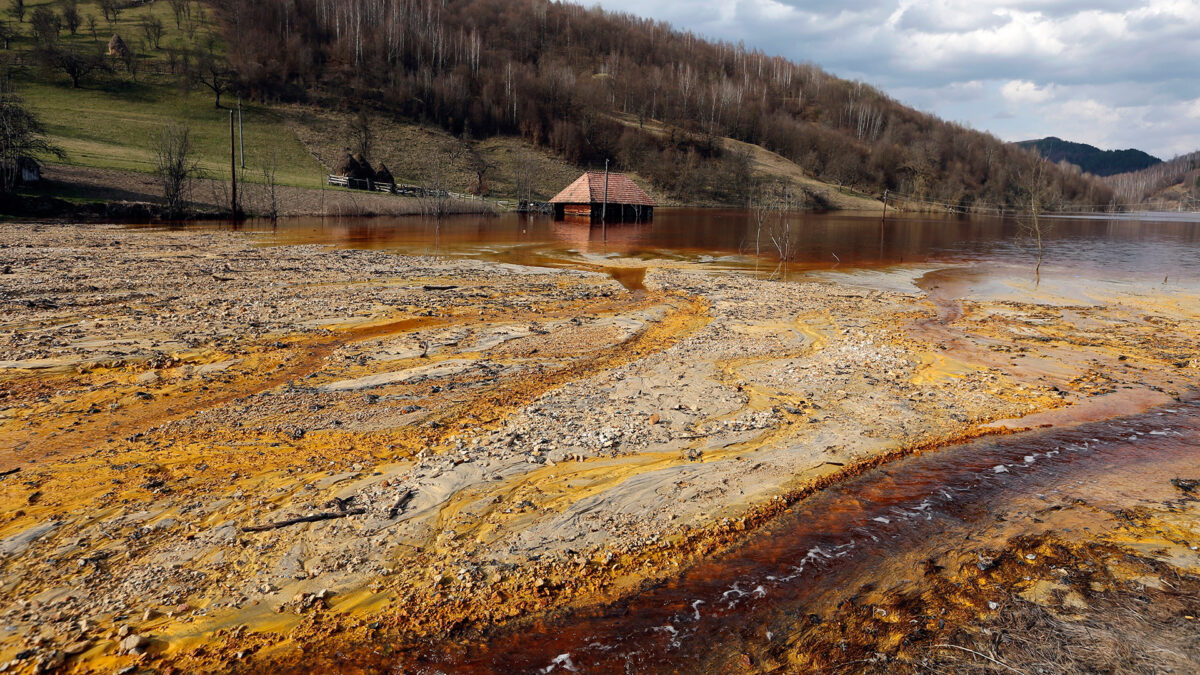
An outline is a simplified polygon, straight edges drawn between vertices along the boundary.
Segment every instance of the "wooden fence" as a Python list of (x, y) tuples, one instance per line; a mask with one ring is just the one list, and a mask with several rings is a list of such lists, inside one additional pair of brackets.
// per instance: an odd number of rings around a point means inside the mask
[(492, 200), (476, 195), (445, 191), (438, 192), (419, 186), (391, 183), (382, 183), (364, 179), (358, 179), (345, 176), (327, 175), (327, 184), (358, 190), (372, 191), (418, 198), (445, 197), (461, 201), (492, 203), (502, 210), (512, 210), (520, 212), (552, 213), (552, 207), (548, 203), (505, 200)]

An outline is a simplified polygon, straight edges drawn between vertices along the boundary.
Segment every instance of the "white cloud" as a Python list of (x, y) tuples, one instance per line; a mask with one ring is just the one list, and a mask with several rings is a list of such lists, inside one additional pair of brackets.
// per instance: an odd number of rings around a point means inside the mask
[(1001, 88), (1001, 94), (1006, 101), (1016, 104), (1031, 104), (1042, 103), (1049, 100), (1053, 97), (1052, 86), (1039, 88), (1035, 83), (1024, 80), (1013, 80), (1004, 84)]
[(1052, 135), (1110, 146), (1139, 147), (1165, 157), (1200, 148), (1200, 120), (1195, 112), (1200, 103), (1200, 80), (1195, 71), (1200, 58), (1200, 0), (839, 0), (600, 0), (601, 6), (669, 21), (678, 27), (721, 39), (739, 40), (770, 53), (815, 63), (840, 76), (868, 81), (921, 108), (950, 119), (961, 120), (1004, 137)]

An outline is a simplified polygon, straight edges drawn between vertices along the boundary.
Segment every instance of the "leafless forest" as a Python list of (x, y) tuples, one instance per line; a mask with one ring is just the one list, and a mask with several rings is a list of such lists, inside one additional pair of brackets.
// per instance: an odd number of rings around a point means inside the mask
[[(474, 138), (513, 133), (579, 164), (597, 164), (612, 157), (620, 168), (638, 171), (664, 190), (729, 199), (750, 193), (751, 171), (748, 158), (724, 150), (717, 139), (725, 136), (760, 145), (785, 156), (825, 181), (877, 194), (884, 191), (967, 208), (1017, 207), (1025, 197), (1017, 176), (1034, 157), (987, 135), (906, 107), (871, 86), (836, 78), (809, 64), (795, 63), (735, 44), (706, 41), (651, 20), (540, 0), (218, 0), (231, 67), (242, 94), (264, 100), (310, 101), (356, 108), (363, 105)], [(1113, 191), (1097, 180), (1062, 167), (1048, 172), (1054, 198), (1046, 207), (1106, 205)]]

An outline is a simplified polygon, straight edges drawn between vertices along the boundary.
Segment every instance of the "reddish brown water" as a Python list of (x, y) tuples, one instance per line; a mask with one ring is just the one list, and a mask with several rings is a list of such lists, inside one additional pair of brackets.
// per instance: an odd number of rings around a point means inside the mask
[[(789, 633), (827, 590), (846, 584), (864, 570), (886, 568), (890, 557), (919, 546), (935, 546), (945, 531), (975, 532), (985, 524), (996, 501), (1037, 494), (1096, 471), (1127, 472), (1132, 490), (1163, 461), (1200, 460), (1200, 408), (1191, 402), (1118, 420), (974, 442), (901, 460), (824, 491), (800, 503), (731, 552), (703, 561), (678, 578), (616, 603), (506, 628), (473, 643), (432, 644), (420, 650), (383, 658), (377, 644), (337, 656), (348, 664), (405, 672), (521, 673), (526, 672), (704, 672), (731, 659), (738, 646)], [(770, 272), (776, 262), (767, 236), (755, 257), (755, 228), (747, 211), (661, 210), (652, 224), (599, 228), (520, 216), (450, 218), (437, 225), (422, 219), (306, 219), (238, 226), (256, 233), (265, 244), (305, 243), (481, 258), (510, 263), (606, 269), (630, 289), (640, 288), (643, 272), (609, 258), (663, 259)], [(795, 215), (795, 270), (866, 267), (923, 262), (1029, 264), (1031, 249), (1019, 236), (1017, 222), (920, 216), (889, 219), (839, 214)], [(1200, 223), (1066, 218), (1056, 222), (1047, 240), (1047, 267), (1111, 279), (1196, 279), (1200, 274)]]
[(918, 544), (935, 547), (942, 532), (973, 530), (990, 518), (990, 504), (1017, 496), (1051, 491), (1091, 472), (1128, 472), (1128, 484), (1119, 487), (1134, 495), (1159, 462), (1185, 460), (1200, 462), (1200, 404), (1188, 402), (1113, 421), (982, 440), (906, 458), (871, 471), (799, 503), (733, 551), (702, 562), (677, 579), (611, 605), (560, 616), (496, 634), (477, 644), (433, 645), (420, 654), (401, 657), (402, 662), (381, 664), (365, 654), (363, 660), (409, 672), (500, 673), (598, 672), (702, 672), (733, 659), (727, 651), (737, 645), (770, 639), (767, 634), (784, 635), (808, 613), (811, 600), (869, 566), (886, 566), (889, 556)]
[[(188, 224), (183, 227), (219, 227), (254, 232), (267, 244), (321, 244), (412, 253), (474, 257), (519, 264), (570, 266), (603, 264), (603, 259), (618, 257), (695, 262), (724, 267), (772, 272), (779, 259), (768, 231), (757, 233), (752, 213), (733, 209), (660, 209), (652, 223), (599, 226), (557, 222), (547, 217), (506, 214), (498, 217), (456, 216), (437, 223), (426, 218), (299, 218), (270, 222)], [(935, 261), (946, 262), (1029, 263), (1032, 244), (1021, 236), (1020, 224), (1013, 220), (917, 215), (880, 219), (877, 214), (802, 213), (789, 216), (793, 241), (791, 269), (866, 267)], [(1142, 219), (1056, 219), (1048, 228), (1045, 259), (1050, 266), (1102, 269), (1136, 278), (1200, 276), (1200, 222)]]

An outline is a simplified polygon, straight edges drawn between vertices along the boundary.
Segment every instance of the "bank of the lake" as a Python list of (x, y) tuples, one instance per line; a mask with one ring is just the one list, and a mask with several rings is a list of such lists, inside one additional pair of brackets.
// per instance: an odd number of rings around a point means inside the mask
[[(1185, 271), (1169, 280), (1110, 275), (1106, 257), (1130, 251), (1177, 253), (1180, 232), (1117, 232), (1078, 264), (1048, 268), (1036, 288), (1021, 247), (996, 236), (990, 253), (947, 249), (956, 235), (937, 222), (883, 229), (884, 255), (870, 265), (878, 222), (844, 220), (853, 237), (810, 240), (808, 275), (783, 282), (768, 263), (753, 275), (746, 230), (695, 223), (730, 243), (670, 244), (668, 233), (687, 224), (667, 217), (648, 229), (572, 230), (541, 220), (490, 219), (514, 239), (462, 235), (466, 221), (443, 222), (410, 243), (440, 256), (412, 256), (378, 220), (321, 222), (323, 241), (304, 227), (136, 229), (105, 226), (2, 225), (3, 412), (0, 422), (0, 555), (1, 612), (12, 629), (0, 636), (0, 659), (21, 668), (62, 659), (99, 672), (130, 663), (200, 669), (271, 668), (312, 658), (372, 663), (381, 644), (411, 656), (415, 647), (624, 596), (736, 544), (812, 491), (913, 451), (1024, 426), (1063, 423), (1045, 414), (1064, 409), (1102, 419), (1169, 403), (1196, 386), (1200, 291), (1187, 261), (1127, 259), (1126, 264)], [(638, 268), (639, 283), (619, 283), (610, 270)], [(895, 260), (920, 247), (934, 251), (918, 259)], [(1085, 244), (1066, 233), (1060, 251)], [(824, 252), (854, 253), (830, 264)]]

